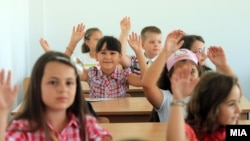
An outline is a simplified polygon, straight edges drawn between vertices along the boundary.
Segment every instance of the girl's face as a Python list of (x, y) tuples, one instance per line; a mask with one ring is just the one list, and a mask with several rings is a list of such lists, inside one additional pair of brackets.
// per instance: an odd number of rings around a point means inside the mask
[(96, 49), (97, 42), (103, 37), (102, 33), (100, 31), (96, 31), (92, 33), (88, 40), (85, 41), (86, 43), (89, 47), (91, 51), (95, 51)]
[(220, 125), (235, 124), (237, 123), (239, 116), (241, 112), (240, 106), (239, 104), (241, 96), (240, 90), (238, 86), (236, 85), (234, 85), (231, 90), (228, 96), (224, 102), (219, 106), (219, 110), (218, 121)]
[(198, 40), (196, 40), (191, 47), (191, 51), (195, 53), (198, 59), (199, 63), (201, 66), (205, 65), (205, 62), (207, 57), (205, 49), (205, 44), (202, 42)]
[(100, 66), (103, 73), (106, 74), (111, 74), (115, 69), (117, 65), (118, 65), (121, 58), (121, 53), (120, 55), (118, 51), (107, 50), (106, 48), (106, 44), (105, 42), (101, 50), (101, 52), (100, 50), (97, 54), (97, 61), (99, 61)]
[(42, 78), (41, 87), (41, 97), (43, 102), (46, 106), (46, 111), (54, 111), (52, 112), (59, 111), (66, 111), (66, 109), (72, 105), (74, 101), (76, 92), (76, 76), (75, 72), (73, 68), (69, 66), (59, 62), (54, 61), (52, 62), (47, 63), (44, 69), (44, 73)]
[(174, 70), (177, 70), (179, 68), (184, 67), (184, 65), (188, 67), (189, 68), (191, 68), (190, 77), (190, 81), (191, 81), (195, 78), (199, 77), (199, 72), (194, 62), (190, 60), (186, 60), (184, 61), (180, 61), (175, 63), (173, 67), (174, 67)]

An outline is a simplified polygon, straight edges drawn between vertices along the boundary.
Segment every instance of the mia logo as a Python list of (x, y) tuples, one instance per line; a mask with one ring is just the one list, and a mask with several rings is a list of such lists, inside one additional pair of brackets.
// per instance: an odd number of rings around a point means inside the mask
[(230, 129), (230, 136), (247, 136), (246, 130), (244, 129)]
[(226, 141), (236, 141), (237, 139), (241, 141), (250, 141), (250, 125), (227, 125), (226, 128)]

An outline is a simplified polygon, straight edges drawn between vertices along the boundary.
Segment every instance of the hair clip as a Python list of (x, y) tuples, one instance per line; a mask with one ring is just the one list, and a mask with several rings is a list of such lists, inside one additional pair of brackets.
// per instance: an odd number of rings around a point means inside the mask
[(87, 33), (86, 32), (84, 38), (87, 40), (89, 40), (89, 34)]

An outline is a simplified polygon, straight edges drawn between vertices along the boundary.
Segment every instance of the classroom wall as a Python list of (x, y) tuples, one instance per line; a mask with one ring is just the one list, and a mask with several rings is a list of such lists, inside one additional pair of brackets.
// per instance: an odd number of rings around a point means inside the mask
[[(203, 36), (206, 41), (206, 46), (215, 45), (219, 45), (223, 47), (226, 53), (229, 63), (239, 77), (241, 82), (244, 94), (250, 100), (250, 89), (249, 85), (250, 75), (250, 65), (248, 65), (249, 55), (250, 49), (249, 45), (250, 37), (250, 1), (246, 0), (180, 0), (171, 1), (169, 0), (157, 0), (153, 1), (137, 0), (93, 0), (89, 1), (85, 0), (43, 0), (37, 1), (29, 0), (29, 10), (30, 15), (29, 24), (30, 24), (29, 31), (30, 37), (29, 50), (30, 54), (29, 67), (29, 73), (35, 61), (43, 51), (40, 47), (38, 40), (41, 36), (47, 39), (53, 49), (56, 50), (64, 51), (69, 41), (71, 35), (72, 27), (81, 22), (86, 23), (86, 28), (93, 27), (99, 27), (105, 35), (112, 35), (117, 37), (120, 31), (119, 22), (124, 16), (130, 16), (132, 24), (132, 31), (139, 33), (144, 26), (153, 25), (157, 26), (162, 30), (163, 36), (163, 41), (168, 32), (172, 31), (174, 29), (181, 29), (190, 34), (198, 34)], [(77, 47), (76, 52), (80, 52), (81, 41)], [(133, 54), (133, 52), (128, 47), (128, 54)], [(214, 66), (208, 61), (209, 65), (214, 68)]]

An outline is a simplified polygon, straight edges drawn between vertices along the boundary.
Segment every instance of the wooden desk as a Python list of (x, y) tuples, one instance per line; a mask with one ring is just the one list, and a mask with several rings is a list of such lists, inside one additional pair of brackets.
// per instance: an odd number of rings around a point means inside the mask
[(145, 122), (149, 121), (149, 120), (151, 113), (153, 107), (152, 106), (145, 97), (129, 97), (125, 98), (119, 98), (111, 100), (101, 101), (95, 102), (91, 102), (92, 105), (97, 114), (97, 115), (102, 116), (108, 117), (110, 121), (110, 122), (114, 123), (115, 122)]
[[(129, 97), (125, 98), (120, 98), (112, 100), (95, 102), (91, 102), (94, 109), (99, 116), (105, 116), (109, 118), (111, 123), (112, 122), (144, 122), (148, 121), (151, 114), (152, 109), (152, 105), (149, 103), (145, 97)], [(250, 103), (243, 95), (240, 104), (242, 111), (240, 118), (240, 120), (245, 120), (249, 119), (248, 115), (250, 111)], [(10, 113), (13, 114), (19, 111), (18, 110), (21, 104), (20, 104)]]
[(240, 120), (249, 120), (250, 105), (250, 103), (247, 98), (243, 95), (240, 102), (240, 106), (242, 110), (242, 112), (240, 116)]
[(166, 141), (166, 135), (167, 127), (167, 123), (153, 123), (149, 122), (147, 123), (109, 123), (101, 124), (101, 126), (108, 130), (111, 134), (113, 138), (114, 141)]
[[(144, 92), (142, 87), (135, 87), (130, 85), (129, 88), (128, 92), (127, 93), (131, 94), (132, 97), (144, 97)], [(83, 81), (81, 81), (83, 92), (85, 94), (89, 94), (89, 84), (87, 82)]]
[[(128, 97), (126, 98), (120, 98), (109, 100), (102, 101), (92, 102), (91, 103), (94, 109), (98, 116), (103, 116), (108, 117), (111, 123), (120, 122), (148, 122), (150, 117), (151, 113), (153, 107), (152, 106), (147, 100), (145, 97)], [(20, 103), (11, 113), (11, 115), (17, 113), (21, 105)]]
[[(148, 122), (146, 123), (105, 123), (101, 124), (101, 126), (108, 130), (111, 134), (113, 138), (114, 141), (166, 141), (167, 123), (156, 123)], [(241, 120), (240, 119), (239, 124), (245, 124), (250, 125), (250, 120)]]
[(130, 84), (129, 89), (127, 92), (127, 93), (131, 94), (132, 97), (145, 97), (143, 88), (142, 87), (138, 87), (132, 86)]

